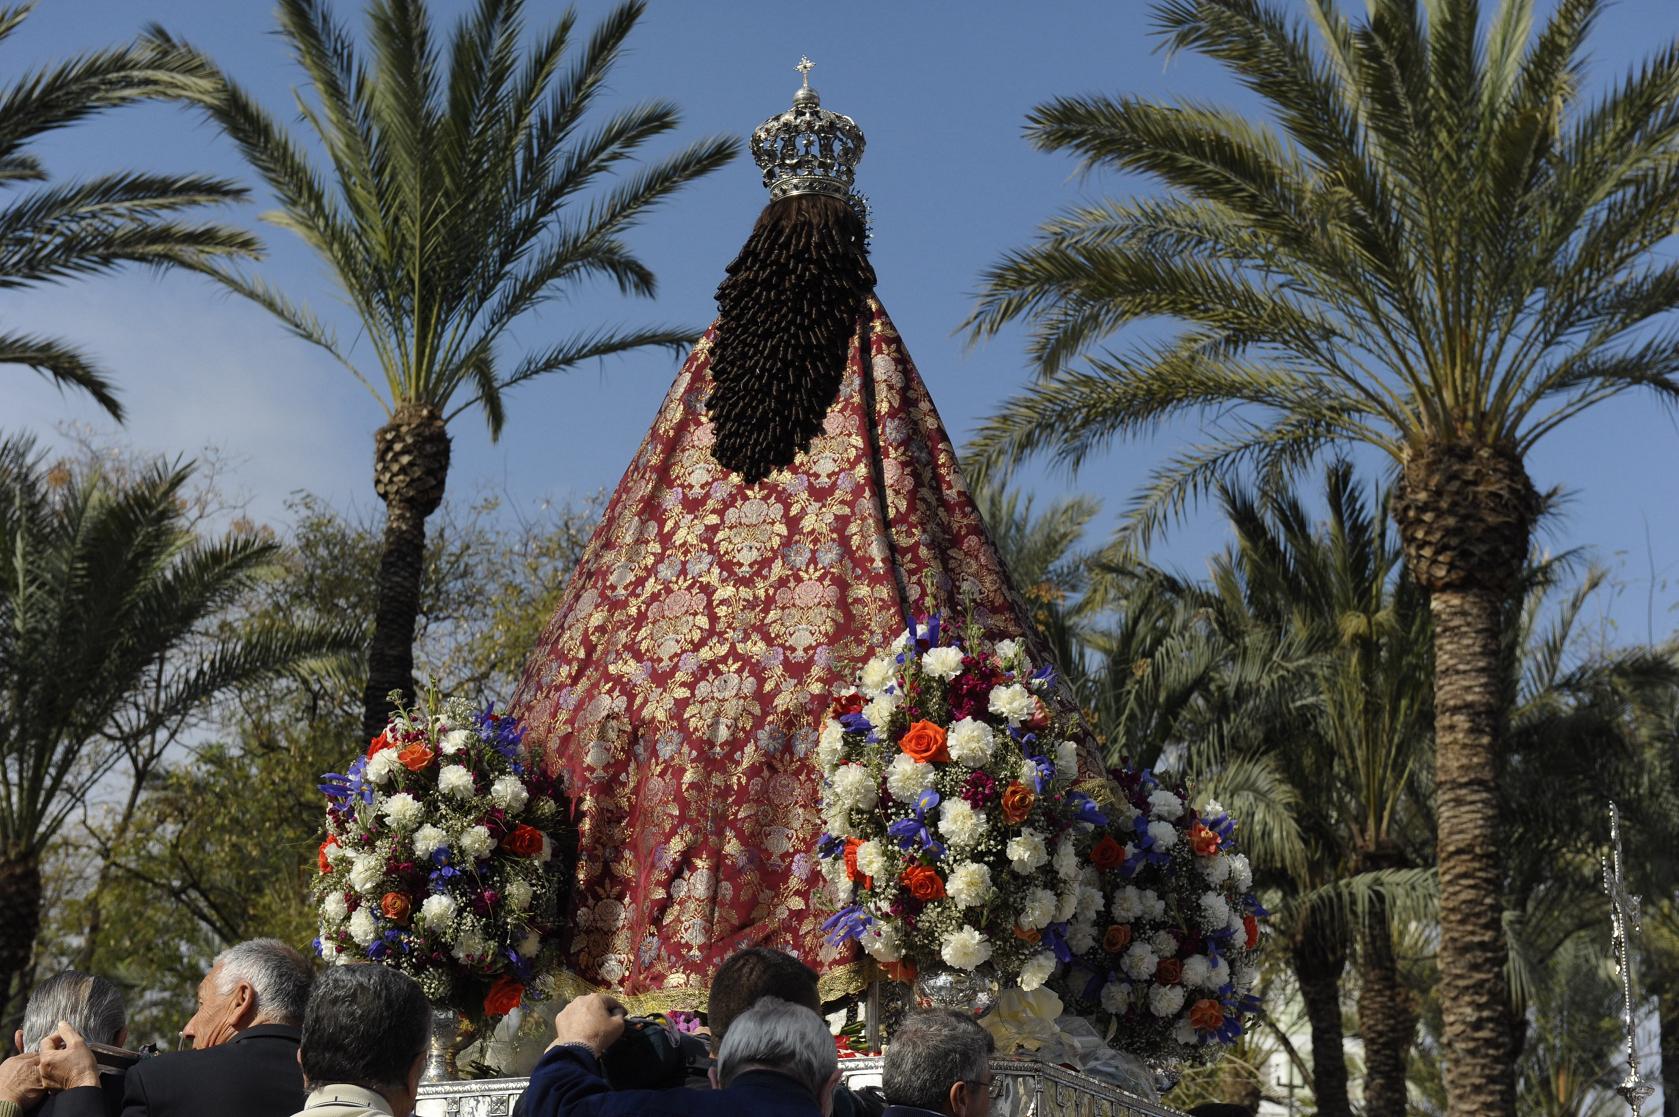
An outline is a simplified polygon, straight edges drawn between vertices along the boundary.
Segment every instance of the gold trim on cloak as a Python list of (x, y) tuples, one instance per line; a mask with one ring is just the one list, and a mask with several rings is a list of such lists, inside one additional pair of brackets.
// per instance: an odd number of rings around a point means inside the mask
[[(610, 996), (625, 1006), (631, 1016), (674, 1011), (706, 1011), (709, 998), (709, 987), (652, 990), (641, 994), (627, 995), (613, 989), (597, 986), (569, 970), (562, 970), (554, 979), (554, 1000), (568, 1000), (594, 993)], [(818, 982), (818, 998), (825, 1004), (863, 991), (876, 974), (874, 965), (863, 962), (853, 962), (840, 965), (820, 974)]]

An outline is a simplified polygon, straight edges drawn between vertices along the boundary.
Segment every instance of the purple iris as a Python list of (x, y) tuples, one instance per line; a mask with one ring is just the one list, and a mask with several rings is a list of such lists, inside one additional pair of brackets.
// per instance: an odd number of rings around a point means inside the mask
[(888, 834), (897, 840), (901, 848), (908, 850), (919, 845), (922, 850), (929, 851), (935, 859), (943, 856), (946, 848), (933, 837), (927, 823), (927, 814), (939, 804), (940, 798), (937, 792), (930, 788), (922, 791), (917, 797), (914, 807), (914, 817), (894, 821), (888, 828)]
[(848, 732), (869, 734), (873, 733), (873, 725), (861, 712), (841, 715), (838, 720), (844, 729)]
[(1074, 806), (1075, 817), (1077, 821), (1090, 823), (1097, 826), (1106, 826), (1108, 821), (1107, 817), (1098, 807), (1094, 800), (1080, 792), (1074, 791), (1069, 793), (1069, 801)]
[(365, 803), (371, 804), (374, 800), (374, 790), (365, 782), (364, 773), (368, 761), (366, 756), (360, 756), (348, 767), (346, 774), (328, 773), (323, 775), (317, 789), (330, 798), (343, 804), (358, 796)]
[(511, 760), (519, 753), (525, 729), (516, 718), (494, 714), (494, 702), (487, 702), (484, 708), (474, 714), (473, 720), (480, 739), (491, 745), (498, 753)]
[(850, 940), (860, 940), (873, 921), (860, 905), (853, 905), (841, 910), (824, 922), (822, 926), (827, 935), (827, 942), (836, 946)]
[(1041, 944), (1054, 953), (1059, 962), (1065, 963), (1072, 960), (1073, 954), (1066, 938), (1068, 923), (1063, 922), (1049, 924), (1041, 933)]
[(842, 856), (847, 842), (844, 837), (832, 835), (824, 835), (819, 843), (818, 854), (821, 858), (832, 859)]
[(1045, 686), (1052, 685), (1055, 679), (1055, 668), (1051, 665), (1045, 665), (1034, 672), (1030, 677), (1031, 681), (1042, 684)]
[(1139, 815), (1132, 825), (1137, 836), (1136, 846), (1139, 854), (1138, 861), (1156, 865), (1164, 865), (1170, 861), (1170, 854), (1155, 848), (1156, 843), (1148, 830), (1148, 819), (1146, 815)]

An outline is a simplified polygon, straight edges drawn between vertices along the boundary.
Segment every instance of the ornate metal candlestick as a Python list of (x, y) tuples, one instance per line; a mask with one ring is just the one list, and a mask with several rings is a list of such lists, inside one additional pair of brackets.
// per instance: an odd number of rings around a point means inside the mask
[(1611, 827), (1611, 851), (1602, 858), (1604, 889), (1611, 902), (1612, 946), (1623, 995), (1622, 1017), (1628, 1068), (1626, 1076), (1615, 1090), (1629, 1105), (1633, 1117), (1642, 1117), (1642, 1105), (1655, 1091), (1641, 1076), (1637, 1051), (1635, 1010), (1637, 1001), (1631, 939), (1641, 931), (1641, 898), (1628, 890), (1622, 870), (1622, 848), (1618, 807), (1611, 801), (1609, 808)]

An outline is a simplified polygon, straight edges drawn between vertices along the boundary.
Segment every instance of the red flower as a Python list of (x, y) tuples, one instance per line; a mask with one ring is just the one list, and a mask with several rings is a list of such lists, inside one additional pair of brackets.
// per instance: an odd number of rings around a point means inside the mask
[(1133, 932), (1130, 924), (1117, 924), (1109, 926), (1104, 936), (1103, 943), (1104, 951), (1111, 954), (1118, 954), (1125, 950), (1132, 942)]
[(422, 742), (417, 742), (402, 749), (398, 754), (398, 760), (411, 771), (418, 772), (422, 770), (430, 764), (434, 757), (435, 753)]
[(1016, 825), (1024, 821), (1030, 814), (1036, 797), (1031, 788), (1019, 781), (1014, 781), (1007, 786), (1001, 797), (1001, 807), (1004, 820), (1010, 824)]
[(499, 844), (502, 849), (516, 856), (529, 857), (539, 856), (544, 846), (543, 833), (530, 825), (520, 824), (502, 838)]
[(1212, 856), (1218, 853), (1221, 841), (1220, 836), (1198, 821), (1191, 826), (1188, 836), (1189, 843), (1194, 853), (1200, 856)]
[(1260, 935), (1258, 921), (1254, 915), (1248, 914), (1241, 917), (1245, 934), (1245, 947), (1250, 950), (1258, 946)]
[(899, 742), (901, 750), (918, 762), (949, 762), (951, 758), (946, 745), (946, 731), (938, 725), (922, 720), (911, 725)]
[(873, 888), (873, 882), (871, 878), (860, 872), (857, 866), (857, 851), (862, 842), (855, 838), (847, 838), (843, 857), (848, 879), (855, 882), (861, 882), (865, 888)]
[(385, 893), (381, 900), (380, 909), (383, 915), (394, 922), (403, 923), (408, 919), (411, 908), (411, 902), (408, 896), (399, 892), (392, 891)]
[(331, 872), (331, 863), (329, 857), (329, 850), (336, 847), (338, 843), (337, 836), (329, 834), (324, 842), (320, 845), (318, 853), (318, 864), (320, 873), (325, 874)]
[(371, 739), (367, 754), (369, 758), (388, 748), (398, 747), (400, 743), (398, 739), (392, 737), (388, 728), (376, 737)]
[(484, 1012), (490, 1016), (503, 1016), (521, 1004), (524, 988), (512, 975), (504, 974), (489, 988), (484, 1001)]
[(864, 700), (861, 694), (854, 693), (836, 698), (831, 708), (831, 714), (836, 719), (848, 714), (858, 714), (862, 712), (864, 705)]
[(1177, 985), (1181, 979), (1181, 962), (1175, 958), (1163, 958), (1158, 961), (1155, 973), (1156, 982), (1166, 985)]
[(944, 882), (933, 868), (920, 865), (912, 865), (904, 871), (901, 879), (916, 900), (926, 902), (944, 898), (946, 894)]
[(1200, 1031), (1215, 1031), (1222, 1027), (1224, 1020), (1223, 1008), (1217, 1000), (1207, 998), (1196, 1001), (1191, 1007), (1189, 1013), (1189, 1021), (1193, 1027)]
[(1093, 847), (1090, 855), (1091, 861), (1098, 869), (1105, 870), (1116, 868), (1125, 861), (1124, 847), (1110, 835), (1104, 835)]

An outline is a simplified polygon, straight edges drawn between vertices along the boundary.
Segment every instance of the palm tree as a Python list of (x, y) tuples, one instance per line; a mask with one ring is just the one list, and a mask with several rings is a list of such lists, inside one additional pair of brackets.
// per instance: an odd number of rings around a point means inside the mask
[[(624, 109), (586, 130), (585, 125), (645, 1), (624, 2), (607, 16), (568, 67), (576, 14), (570, 11), (523, 52), (523, 0), (479, 0), (439, 53), (425, 0), (371, 0), (368, 10), (370, 61), (320, 0), (280, 0), (280, 28), (314, 95), (302, 116), (329, 160), (324, 171), (251, 95), (204, 60), (216, 91), (201, 101), (275, 195), (280, 209), (270, 220), (298, 235), (322, 259), (371, 349), (371, 361), (361, 362), (308, 308), (258, 279), (223, 269), (222, 281), (271, 312), (294, 334), (330, 353), (378, 399), (389, 421), (375, 433), (374, 487), (387, 509), (375, 620), (364, 698), (364, 731), (371, 736), (383, 729), (392, 692), (412, 693), (412, 655), (427, 519), (443, 498), (450, 458), (449, 421), (469, 410), (481, 410), (493, 438), (501, 432), (508, 388), (602, 357), (651, 346), (680, 350), (699, 333), (687, 327), (581, 328), (541, 351), (513, 355), (510, 329), (587, 279), (609, 279), (624, 293), (651, 296), (655, 279), (622, 236), (649, 208), (732, 158), (737, 144), (730, 138), (703, 139), (626, 177), (615, 188), (588, 196), (588, 189), (680, 122), (675, 105), (659, 100)], [(161, 31), (153, 31), (159, 45), (175, 46)]]
[(129, 481), (116, 484), (98, 470), (49, 466), (29, 438), (0, 440), (0, 548), (7, 557), (0, 574), (0, 911), (0, 1000), (27, 966), (39, 927), (42, 852), (133, 741), (173, 729), (227, 689), (305, 667), (343, 649), (355, 636), (322, 626), (230, 630), (221, 624), (225, 610), (270, 566), (277, 546), (252, 535), (232, 535), (214, 542), (193, 537), (181, 495), (191, 476), (191, 466), (159, 464)]
[[(184, 222), (180, 215), (207, 205), (241, 200), (246, 192), (235, 183), (203, 176), (138, 173), (117, 173), (46, 187), (47, 172), (27, 147), (42, 136), (111, 108), (177, 94), (196, 81), (197, 65), (191, 55), (156, 44), (137, 44), (85, 54), (26, 75), (0, 91), (0, 189), (30, 188), (0, 206), (0, 289), (12, 289), (110, 271), (128, 262), (203, 271), (215, 258), (256, 254), (259, 245), (249, 234), (222, 225)], [(32, 367), (62, 387), (85, 391), (115, 420), (124, 416), (113, 384), (94, 361), (64, 341), (0, 328), (0, 363)], [(0, 8), (0, 41), (10, 36), (27, 17), (28, 6)]]
[[(1385, 453), (1399, 474), (1394, 510), (1411, 574), (1428, 593), (1433, 617), (1441, 957), (1451, 1114), (1512, 1114), (1515, 1101), (1501, 922), (1497, 776), (1504, 711), (1500, 657), (1504, 605), (1521, 574), (1539, 501), (1523, 464), (1535, 441), (1594, 404), (1636, 388), (1679, 397), (1679, 338), (1643, 327), (1679, 302), (1679, 266), (1652, 257), (1679, 217), (1679, 48), (1667, 47), (1591, 106), (1581, 104), (1586, 43), (1604, 0), (1563, 0), (1535, 32), (1532, 0), (1503, 0), (1485, 26), (1476, 0), (1374, 0), (1356, 25), (1330, 0), (1308, 0), (1309, 29), (1267, 0), (1159, 0), (1155, 21), (1168, 46), (1208, 55), (1264, 100), (1273, 124), (1209, 105), (1097, 96), (1053, 100), (1033, 111), (1028, 134), (1041, 148), (1074, 152), (1090, 164), (1151, 175), (1165, 187), (1159, 195), (1073, 210), (1048, 224), (1037, 242), (991, 268), (970, 326), (977, 337), (1026, 316), (1042, 381), (1009, 402), (979, 436), (978, 449), (1002, 462), (1045, 450), (1071, 466), (1108, 442), (1186, 413), (1221, 413), (1215, 435), (1159, 468), (1128, 515), (1129, 542), (1138, 543), (1221, 479), (1249, 467), (1272, 486), (1333, 444), (1360, 443)], [(1179, 322), (1172, 338), (1087, 357), (1094, 344), (1126, 323), (1145, 317)]]

